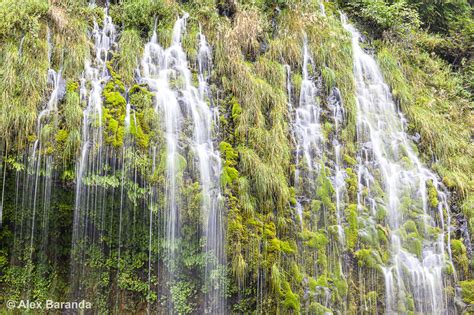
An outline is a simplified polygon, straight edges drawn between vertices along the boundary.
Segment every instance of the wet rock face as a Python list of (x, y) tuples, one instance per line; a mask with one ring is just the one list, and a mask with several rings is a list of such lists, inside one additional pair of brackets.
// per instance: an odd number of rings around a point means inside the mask
[(231, 18), (236, 14), (237, 8), (236, 1), (234, 0), (217, 0), (217, 6), (219, 14)]
[[(450, 145), (448, 132), (438, 133), (430, 117), (440, 103), (444, 109), (439, 123), (446, 130), (455, 130), (445, 123), (460, 102), (453, 101), (448, 69), (439, 75), (430, 55), (413, 62), (409, 47), (396, 59), (390, 38), (373, 42), (369, 31), (366, 38), (340, 14), (334, 2), (300, 0), (214, 1), (170, 0), (50, 0), (24, 3), (43, 3), (49, 18), (38, 17), (36, 31), (19, 28), (11, 37), (12, 45), (2, 40), (4, 23), (0, 22), (0, 58), (0, 74), (11, 80), (0, 80), (0, 132), (0, 216), (0, 265), (4, 265), (0, 295), (7, 299), (25, 294), (60, 300), (70, 291), (74, 300), (92, 300), (95, 312), (131, 312), (197, 314), (326, 314), (385, 313), (461, 314), (474, 304), (474, 282), (472, 275), (472, 245), (468, 227), (474, 222), (459, 190), (448, 184), (450, 169), (457, 170), (443, 154), (456, 151), (464, 159), (466, 145)], [(31, 114), (30, 128), (14, 122)], [(18, 0), (0, 0), (13, 6)], [(434, 150), (441, 142), (448, 148)], [(459, 167), (468, 178), (472, 172)], [(0, 17), (6, 8), (0, 4)]]

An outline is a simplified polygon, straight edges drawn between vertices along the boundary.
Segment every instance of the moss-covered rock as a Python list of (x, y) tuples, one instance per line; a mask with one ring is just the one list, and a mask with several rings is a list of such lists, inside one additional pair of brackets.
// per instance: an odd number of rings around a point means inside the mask
[(460, 281), (461, 291), (462, 298), (466, 303), (470, 304), (474, 304), (474, 280), (468, 280), (464, 281)]

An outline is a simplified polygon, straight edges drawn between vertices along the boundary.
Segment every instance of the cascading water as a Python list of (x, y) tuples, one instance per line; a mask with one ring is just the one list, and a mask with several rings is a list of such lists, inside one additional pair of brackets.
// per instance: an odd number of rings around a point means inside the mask
[[(403, 118), (396, 106), (388, 87), (384, 82), (382, 74), (374, 58), (363, 51), (359, 44), (360, 33), (343, 17), (344, 28), (352, 34), (352, 40), (356, 86), (357, 122), (357, 135), (360, 146), (358, 161), (359, 190), (358, 203), (359, 213), (368, 210), (370, 216), (375, 217), (377, 212), (386, 212), (386, 222), (389, 231), (390, 247), (390, 258), (383, 268), (386, 291), (386, 313), (406, 312), (408, 310), (424, 314), (440, 314), (449, 313), (450, 304), (445, 291), (443, 271), (447, 264), (444, 241), (448, 238), (448, 254), (450, 221), (446, 195), (441, 184), (433, 173), (423, 166), (414, 149), (414, 145), (404, 131)], [(435, 191), (436, 202), (428, 202), (428, 187)], [(376, 186), (379, 180), (382, 188)]]
[(116, 38), (115, 27), (108, 13), (108, 8), (105, 8), (103, 25), (101, 29), (96, 22), (92, 33), (95, 54), (93, 62), (86, 61), (84, 73), (81, 79), (80, 92), (80, 99), (87, 104), (83, 112), (82, 133), (82, 147), (76, 170), (76, 195), (73, 225), (71, 269), (71, 276), (73, 295), (77, 296), (81, 294), (80, 282), (86, 277), (84, 267), (85, 252), (91, 245), (100, 242), (100, 235), (104, 228), (104, 211), (105, 189), (99, 185), (94, 184), (93, 177), (105, 175), (107, 171), (105, 167), (107, 159), (103, 146), (102, 109), (103, 104), (102, 95), (103, 87), (110, 78), (106, 65), (109, 60), (109, 53), (115, 44)]
[[(46, 130), (46, 136), (42, 134), (45, 123), (51, 122), (54, 123), (54, 121), (49, 121), (52, 113), (57, 111), (59, 102), (65, 94), (65, 83), (61, 75), (61, 71), (57, 72), (52, 69), (48, 69), (48, 84), (52, 89), (50, 96), (45, 108), (39, 114), (37, 120), (37, 138), (33, 145), (31, 159), (28, 165), (29, 169), (29, 173), (32, 178), (32, 182), (30, 186), (31, 190), (26, 196), (31, 199), (33, 215), (32, 213), (32, 220), (30, 250), (32, 255), (34, 248), (34, 237), (37, 206), (39, 189), (43, 189), (43, 195), (41, 199), (43, 204), (42, 209), (43, 215), (42, 222), (43, 242), (47, 241), (47, 224), (50, 200), (52, 173), (52, 156), (43, 153), (44, 150), (43, 143), (49, 141), (48, 134)], [(41, 177), (43, 177), (43, 183), (40, 183)]]
[[(201, 208), (203, 220), (203, 229), (206, 239), (205, 251), (206, 255), (205, 277), (206, 295), (204, 312), (219, 314), (224, 312), (225, 306), (223, 274), (223, 267), (225, 263), (224, 242), (224, 228), (219, 181), (221, 170), (221, 162), (218, 151), (214, 147), (212, 135), (213, 131), (214, 115), (207, 102), (209, 98), (208, 78), (211, 70), (211, 52), (203, 34), (199, 34), (200, 44), (197, 57), (198, 71), (198, 88), (193, 85), (191, 72), (188, 66), (187, 57), (181, 45), (181, 38), (186, 26), (187, 14), (177, 20), (174, 26), (171, 46), (165, 49), (158, 44), (156, 30), (145, 48), (141, 64), (141, 81), (149, 86), (150, 90), (155, 92), (155, 111), (163, 116), (166, 147), (166, 193), (164, 214), (166, 254), (169, 281), (173, 282), (177, 272), (174, 265), (181, 228), (180, 219), (180, 200), (178, 180), (182, 175), (183, 146), (187, 143), (196, 158), (202, 194)], [(192, 134), (183, 140), (185, 123), (192, 121)]]
[[(321, 76), (316, 70), (308, 48), (308, 44), (305, 37), (303, 50), (302, 79), (298, 107), (293, 106), (292, 99), (291, 71), (289, 66), (286, 67), (287, 73), (287, 87), (289, 111), (294, 113), (291, 135), (295, 144), (295, 166), (296, 210), (300, 221), (302, 235), (318, 235), (324, 240), (332, 226), (333, 220), (329, 217), (331, 207), (327, 204), (320, 208), (318, 217), (313, 215), (313, 208), (317, 206), (323, 197), (326, 202), (333, 197), (332, 187), (329, 181), (325, 181), (327, 176), (327, 157), (324, 152), (325, 140), (321, 124), (321, 116), (323, 112), (320, 103), (319, 97), (323, 95)], [(322, 279), (326, 277), (326, 272), (317, 258), (321, 255), (333, 257), (334, 263), (328, 268), (329, 274), (342, 279), (346, 278), (342, 269), (343, 263), (341, 257), (342, 248), (336, 244), (326, 247), (322, 244), (318, 250), (304, 242), (299, 241), (298, 246), (303, 253), (300, 264), (307, 266), (307, 276), (303, 282), (305, 295), (305, 313), (311, 313), (310, 303), (317, 303), (325, 308), (331, 306), (333, 297), (335, 292), (329, 286), (321, 285), (311, 288), (310, 277)], [(337, 229), (339, 243), (344, 244), (344, 237), (342, 217), (344, 205), (345, 188), (344, 175), (340, 159), (341, 146), (338, 142), (339, 132), (344, 120), (344, 112), (341, 97), (337, 88), (333, 88), (327, 100), (328, 108), (332, 111), (335, 128), (334, 140), (335, 148), (335, 163), (333, 177), (337, 220), (335, 225)], [(303, 222), (303, 211), (305, 211), (305, 218), (309, 216), (308, 220)], [(342, 311), (346, 308), (342, 305), (337, 305)]]
[(199, 88), (197, 92), (190, 86), (190, 99), (196, 102), (191, 105), (194, 124), (194, 140), (193, 147), (198, 153), (201, 183), (203, 196), (202, 207), (204, 222), (204, 231), (206, 238), (206, 245), (205, 249), (207, 257), (205, 272), (205, 279), (207, 287), (205, 313), (222, 314), (225, 310), (224, 286), (225, 266), (223, 210), (222, 205), (223, 201), (220, 190), (219, 181), (222, 168), (219, 153), (214, 147), (212, 140), (212, 128), (216, 118), (206, 101), (210, 96), (207, 82), (211, 72), (211, 52), (204, 35), (199, 33), (200, 45), (198, 53), (199, 81)]
[(171, 47), (164, 49), (158, 44), (156, 29), (150, 41), (145, 45), (144, 54), (141, 63), (141, 81), (148, 85), (149, 89), (155, 93), (155, 111), (163, 115), (165, 139), (166, 143), (166, 170), (165, 205), (164, 214), (166, 257), (168, 261), (169, 275), (169, 280), (172, 281), (174, 276), (173, 266), (179, 232), (179, 224), (178, 193), (177, 180), (180, 163), (184, 158), (179, 152), (179, 140), (183, 119), (183, 115), (180, 105), (180, 94), (174, 88), (173, 83), (177, 82), (179, 78), (183, 78), (186, 82), (190, 81), (186, 57), (181, 45), (181, 36), (184, 31), (187, 15), (186, 15), (176, 21), (173, 30)]
[[(318, 159), (321, 157), (323, 136), (320, 123), (320, 108), (317, 102), (317, 94), (318, 90), (315, 81), (310, 75), (309, 69), (314, 73), (314, 65), (308, 50), (307, 40), (305, 38), (303, 50), (303, 61), (302, 78), (299, 102), (298, 107), (294, 109), (294, 118), (293, 129), (296, 145), (296, 157), (295, 184), (297, 196), (297, 211), (301, 221), (302, 219), (303, 204), (304, 198), (312, 195), (311, 191), (315, 190), (314, 186), (315, 182), (316, 174), (319, 168)], [(309, 183), (305, 183), (303, 174), (308, 174), (309, 178)]]
[[(47, 153), (47, 146), (51, 140), (51, 131), (57, 123), (55, 114), (58, 110), (58, 105), (65, 94), (65, 82), (62, 77), (61, 71), (56, 72), (54, 69), (50, 68), (47, 74), (47, 85), (50, 92), (48, 100), (43, 108), (39, 113), (37, 118), (36, 135), (27, 164), (27, 178), (23, 190), (22, 204), (31, 209), (31, 228), (29, 236), (30, 240), (29, 249), (31, 262), (36, 243), (35, 240), (36, 230), (41, 231), (41, 245), (43, 250), (46, 249), (48, 237), (48, 222), (51, 198), (52, 176), (52, 167), (53, 159), (51, 155)], [(49, 27), (47, 30), (48, 54), (48, 61), (51, 66), (52, 53), (53, 45), (51, 39)], [(37, 218), (38, 211), (42, 211), (42, 218)], [(40, 224), (39, 228), (36, 224)]]
[(333, 87), (328, 99), (329, 107), (332, 111), (332, 116), (335, 129), (335, 135), (332, 144), (334, 148), (334, 160), (333, 183), (335, 194), (336, 215), (338, 227), (339, 241), (344, 243), (344, 232), (342, 224), (344, 205), (345, 181), (346, 174), (341, 163), (341, 145), (339, 139), (341, 126), (344, 122), (344, 110), (339, 89)]
[(326, 16), (326, 12), (325, 7), (323, 2), (325, 2), (325, 0), (321, 0), (319, 3), (320, 11), (322, 16)]

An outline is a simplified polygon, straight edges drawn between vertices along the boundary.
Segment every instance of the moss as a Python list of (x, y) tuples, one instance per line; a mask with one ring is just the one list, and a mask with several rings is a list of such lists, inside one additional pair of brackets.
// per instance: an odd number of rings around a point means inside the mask
[(319, 276), (316, 282), (316, 287), (328, 287), (328, 279), (326, 275), (322, 275), (320, 276)]
[(234, 102), (232, 106), (231, 113), (232, 118), (234, 122), (237, 122), (239, 119), (242, 112), (242, 108), (238, 102)]
[(271, 238), (275, 238), (276, 236), (276, 227), (274, 223), (273, 222), (269, 222), (264, 225), (264, 237)]
[(133, 118), (130, 122), (130, 133), (134, 136), (139, 147), (144, 148), (144, 149), (148, 148), (150, 139), (149, 135), (144, 132), (141, 126), (141, 124), (136, 124), (134, 119), (133, 121)]
[(346, 168), (346, 175), (347, 173), (346, 181), (348, 192), (351, 199), (352, 200), (356, 200), (357, 190), (357, 173), (356, 175), (352, 168)]
[(279, 295), (281, 294), (282, 275), (281, 274), (279, 269), (276, 263), (275, 262), (272, 266), (271, 271), (271, 281), (273, 290)]
[(454, 261), (462, 272), (464, 276), (468, 276), (469, 265), (469, 261), (466, 248), (462, 240), (452, 239), (451, 242), (451, 246), (452, 254)]
[(56, 142), (65, 142), (68, 137), (68, 131), (63, 129), (59, 129), (55, 137)]
[(271, 252), (283, 252), (287, 254), (291, 254), (295, 253), (295, 249), (292, 247), (288, 241), (283, 241), (277, 238), (273, 238), (269, 240), (268, 250)]
[(79, 87), (79, 86), (78, 82), (74, 81), (68, 80), (66, 86), (66, 91), (69, 92), (74, 92), (78, 91)]
[(389, 232), (388, 232), (387, 228), (382, 226), (383, 225), (378, 224), (377, 227), (377, 233), (380, 244), (381, 245), (388, 245)]
[(299, 284), (303, 281), (304, 277), (303, 273), (301, 273), (300, 269), (297, 263), (295, 262), (294, 261), (291, 265), (291, 271), (290, 278), (294, 284), (295, 283)]
[(354, 253), (358, 261), (358, 265), (361, 267), (365, 267), (373, 269), (378, 267), (380, 264), (380, 258), (373, 250), (369, 249), (361, 249)]
[(312, 277), (308, 277), (308, 287), (313, 293), (316, 292), (317, 287), (317, 283), (316, 279), (315, 279)]
[(378, 205), (377, 207), (376, 218), (378, 222), (384, 222), (387, 216), (387, 212), (386, 208), (382, 205)]
[(407, 234), (412, 233), (416, 233), (414, 234), (418, 235), (418, 230), (416, 225), (414, 221), (412, 220), (407, 220), (404, 224), (403, 226)]
[(415, 255), (419, 258), (421, 259), (422, 257), (422, 242), (419, 238), (419, 235), (415, 233), (410, 233), (407, 237), (406, 243), (406, 247), (409, 252)]
[(438, 196), (438, 192), (432, 181), (429, 181), (425, 184), (427, 184), (428, 196), (430, 206), (434, 208), (437, 208), (439, 204)]
[(463, 301), (469, 304), (474, 304), (474, 280), (467, 280), (465, 281), (461, 281), (459, 282), (461, 289), (461, 294)]
[(336, 208), (335, 204), (332, 202), (332, 198), (334, 191), (334, 189), (327, 170), (323, 164), (322, 169), (318, 177), (317, 182), (317, 188), (316, 193), (319, 200), (320, 200), (327, 210), (334, 212)]
[(344, 297), (347, 295), (348, 289), (348, 284), (346, 280), (341, 278), (335, 278), (337, 279), (333, 279), (334, 285), (335, 289), (336, 287), (337, 292), (340, 297)]
[(333, 313), (332, 310), (324, 306), (317, 302), (312, 302), (309, 307), (309, 311), (311, 314), (320, 315), (332, 314)]
[(296, 252), (296, 249), (287, 241), (281, 241), (280, 244), (281, 249), (284, 253), (288, 254), (292, 254)]
[(323, 123), (323, 137), (324, 139), (328, 139), (332, 131), (334, 126), (329, 122), (327, 121)]
[(336, 75), (334, 71), (330, 68), (326, 66), (323, 66), (321, 73), (327, 92), (330, 92), (333, 87), (335, 86), (336, 82)]
[(344, 154), (343, 159), (347, 164), (348, 166), (352, 167), (356, 165), (357, 163), (357, 161), (353, 158), (350, 156), (346, 154)]
[(121, 93), (117, 91), (113, 91), (112, 83), (108, 83), (108, 84), (104, 90), (105, 103), (106, 105), (107, 106), (117, 110), (123, 108), (124, 110), (126, 105), (126, 101), (125, 99), (121, 94)]
[(297, 205), (296, 192), (295, 188), (294, 187), (290, 187), (290, 203), (292, 207), (293, 205), (293, 207)]
[(235, 182), (239, 175), (239, 173), (234, 167), (224, 166), (222, 171), (221, 178), (221, 185), (224, 187)]
[(328, 240), (325, 234), (320, 232), (312, 232), (311, 236), (308, 241), (305, 242), (305, 245), (311, 248), (317, 249), (320, 250), (324, 248), (328, 243)]
[(228, 142), (222, 141), (219, 145), (219, 149), (225, 160), (225, 165), (231, 167), (236, 166), (237, 162), (238, 155), (233, 148)]
[(284, 295), (283, 306), (288, 310), (298, 312), (300, 311), (300, 303), (298, 294), (294, 293), (293, 292), (288, 282), (285, 282), (284, 287)]
[(349, 249), (352, 250), (354, 249), (357, 242), (358, 236), (358, 218), (357, 205), (355, 204), (349, 204), (345, 210), (346, 218), (349, 226), (345, 229), (346, 235), (346, 242)]
[(123, 82), (119, 79), (120, 77), (113, 69), (111, 65), (107, 63), (107, 67), (112, 78), (106, 85), (103, 91), (104, 100), (103, 119), (105, 138), (106, 143), (111, 145), (116, 148), (123, 146), (124, 128), (124, 121), (126, 105), (126, 100), (122, 94), (126, 91)]
[(311, 209), (314, 213), (318, 213), (319, 212), (322, 205), (322, 202), (319, 200), (312, 200), (311, 203)]
[(148, 108), (152, 107), (153, 101), (153, 93), (147, 90), (147, 88), (141, 85), (134, 84), (130, 89), (129, 92), (129, 100), (131, 105), (138, 111)]

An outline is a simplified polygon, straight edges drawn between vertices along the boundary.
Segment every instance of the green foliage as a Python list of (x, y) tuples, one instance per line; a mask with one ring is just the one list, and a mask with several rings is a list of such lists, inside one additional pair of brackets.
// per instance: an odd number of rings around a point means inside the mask
[(474, 280), (468, 280), (464, 281), (460, 281), (461, 290), (461, 294), (464, 301), (469, 304), (474, 304)]
[(180, 314), (188, 314), (192, 313), (195, 305), (191, 302), (191, 298), (194, 293), (195, 295), (195, 290), (194, 286), (192, 282), (180, 281), (176, 283), (171, 287), (171, 293), (174, 309)]
[(105, 141), (115, 147), (120, 147), (123, 145), (124, 129), (124, 122), (126, 101), (122, 94), (124, 91), (123, 83), (115, 75), (112, 80), (107, 83), (103, 91), (104, 100), (103, 119), (103, 123), (105, 126)]
[(153, 29), (153, 23), (156, 19), (161, 25), (164, 24), (172, 23), (171, 19), (175, 17), (178, 12), (176, 11), (174, 7), (163, 1), (143, 0), (125, 0), (122, 5), (118, 6), (112, 7), (111, 14), (112, 18), (117, 22), (122, 22), (126, 27), (135, 29), (140, 32), (142, 37), (146, 37), (151, 36), (151, 32)]
[(309, 312), (310, 310), (311, 314), (320, 315), (332, 314), (332, 310), (324, 306), (317, 302), (312, 302), (309, 307)]
[(396, 1), (374, 0), (354, 0), (356, 1), (347, 2), (339, 1), (340, 5), (348, 8), (358, 19), (362, 20), (369, 30), (379, 37), (385, 32), (389, 31), (392, 34), (397, 35), (401, 35), (408, 32), (412, 29), (417, 29), (420, 24), (417, 11), (410, 7), (405, 0)]
[(325, 208), (331, 212), (331, 213), (335, 211), (335, 205), (332, 201), (332, 196), (334, 192), (334, 187), (333, 189), (332, 183), (328, 175), (329, 175), (327, 169), (322, 164), (322, 169), (318, 177), (317, 182), (317, 187), (316, 194), (318, 198), (322, 203)]
[[(376, 222), (367, 218), (368, 208), (357, 205), (355, 108), (351, 39), (340, 24), (335, 3), (324, 2), (328, 16), (321, 16), (317, 1), (180, 1), (125, 0), (112, 2), (110, 12), (119, 31), (119, 42), (108, 68), (111, 78), (104, 86), (103, 131), (108, 155), (124, 155), (115, 157), (120, 165), (105, 162), (100, 172), (82, 179), (85, 186), (104, 192), (99, 207), (104, 212), (92, 214), (90, 229), (101, 236), (86, 252), (84, 287), (99, 312), (106, 312), (116, 300), (117, 312), (134, 312), (145, 309), (150, 301), (151, 312), (161, 313), (171, 301), (177, 314), (202, 313), (202, 296), (208, 288), (202, 275), (206, 262), (216, 258), (213, 254), (203, 255), (202, 220), (202, 194), (195, 163), (195, 154), (185, 142), (176, 157), (180, 229), (174, 261), (168, 262), (166, 238), (163, 234), (167, 153), (164, 145), (162, 117), (155, 111), (154, 96), (145, 85), (136, 84), (134, 75), (145, 42), (149, 40), (155, 22), (159, 42), (167, 47), (175, 17), (185, 11), (190, 13), (183, 43), (195, 80), (198, 33), (201, 28), (214, 52), (210, 88), (219, 110), (219, 149), (223, 163), (221, 177), (228, 266), (224, 266), (210, 276), (231, 283), (227, 301), (235, 313), (252, 313), (257, 309), (270, 313), (351, 313), (380, 311), (384, 298), (380, 290), (378, 269), (390, 259), (388, 233), (399, 233), (404, 249), (420, 257), (424, 238), (440, 232), (413, 219), (414, 208), (409, 197), (402, 201), (400, 211), (412, 218), (394, 232), (385, 227), (387, 210), (379, 204), (376, 209)], [(53, 184), (53, 191), (62, 186), (67, 190), (59, 204), (52, 202), (48, 239), (60, 245), (59, 256), (51, 257), (51, 271), (31, 265), (9, 267), (9, 252), (0, 248), (1, 288), (3, 296), (19, 298), (29, 285), (34, 299), (48, 298), (66, 293), (71, 239), (66, 239), (72, 229), (75, 163), (80, 143), (83, 104), (80, 99), (78, 81), (92, 44), (87, 35), (94, 18), (100, 24), (103, 12), (101, 7), (87, 6), (86, 1), (25, 1), (17, 4), (7, 0), (0, 4), (0, 98), (0, 130), (9, 147), (4, 163), (8, 170), (6, 213), (13, 213), (14, 179), (22, 177), (28, 164), (21, 157), (37, 138), (35, 126), (38, 111), (49, 92), (45, 76), (47, 68), (62, 69), (67, 82), (66, 94), (59, 107), (58, 117), (44, 125), (39, 137), (48, 142), (43, 150), (53, 157), (54, 173), (63, 182)], [(422, 156), (443, 178), (443, 182), (453, 191), (453, 203), (459, 203), (473, 227), (470, 169), (473, 157), (469, 154), (471, 94), (463, 87), (470, 86), (469, 53), (472, 20), (466, 15), (469, 8), (464, 0), (445, 1), (438, 6), (419, 0), (391, 1), (339, 1), (347, 12), (368, 28), (375, 41), (379, 63), (398, 103), (408, 118), (408, 132), (421, 134), (420, 149)], [(341, 201), (341, 221), (345, 234), (345, 242), (339, 240), (335, 213), (332, 153), (326, 150), (310, 196), (302, 202), (303, 221), (295, 215), (295, 206), (304, 194), (294, 188), (295, 150), (289, 125), (293, 114), (288, 109), (286, 65), (291, 68), (292, 102), (296, 104), (299, 96), (303, 34), (307, 36), (314, 63), (311, 75), (323, 77), (318, 97), (327, 147), (335, 133), (327, 106), (327, 96), (335, 86), (340, 90), (345, 110), (345, 120), (337, 137), (342, 144), (346, 188)], [(455, 266), (461, 279), (469, 279), (469, 262), (463, 241), (454, 239), (450, 242)], [(439, 207), (438, 192), (431, 181), (426, 186), (430, 208)], [(157, 268), (178, 275), (169, 283), (162, 283), (154, 274)], [(47, 63), (46, 23), (50, 28), (53, 43), (51, 64)], [(471, 283), (466, 281), (461, 283), (463, 299), (471, 303)], [(328, 308), (319, 303), (322, 290), (331, 290)], [(370, 188), (382, 199), (384, 192), (377, 178)], [(129, 130), (124, 124), (127, 101), (132, 109)], [(462, 76), (457, 74), (432, 52), (458, 67)], [(182, 137), (188, 136), (190, 121), (184, 120)], [(414, 311), (414, 298), (407, 296), (408, 311)], [(357, 261), (357, 265), (342, 264), (346, 257)], [(146, 271), (149, 262), (152, 276), (148, 282)], [(403, 158), (400, 162), (408, 168), (414, 167)], [(25, 220), (24, 230), (31, 228)]]
[(129, 86), (133, 83), (135, 71), (138, 65), (139, 59), (141, 55), (143, 44), (138, 32), (134, 29), (128, 29), (123, 31), (120, 38), (119, 45), (120, 52), (117, 59), (118, 67), (117, 73), (123, 78), (124, 83)]
[(26, 33), (23, 39), (21, 47), (17, 46), (15, 42), (8, 42), (0, 52), (0, 61), (2, 65), (0, 69), (0, 93), (1, 103), (0, 107), (1, 111), (0, 116), (0, 130), (7, 141), (17, 141), (16, 147), (20, 150), (25, 141), (27, 135), (34, 132), (36, 125), (36, 121), (38, 109), (46, 88), (46, 75), (48, 67), (47, 56), (47, 48), (46, 41), (39, 38), (33, 34)]
[(303, 234), (303, 238), (306, 239), (305, 245), (311, 248), (317, 249), (320, 250), (324, 249), (327, 244), (328, 244), (328, 240), (325, 234), (324, 233), (316, 232), (304, 231)]
[(381, 262), (380, 257), (377, 253), (370, 249), (361, 249), (355, 252), (355, 257), (357, 258), (359, 267), (365, 267), (374, 269), (379, 267)]
[(292, 291), (290, 286), (287, 281), (284, 284), (284, 299), (283, 303), (282, 303), (285, 308), (290, 311), (299, 312), (300, 310), (300, 305), (299, 296)]
[(235, 102), (232, 106), (232, 119), (237, 122), (242, 112), (242, 109), (239, 103)]
[(427, 184), (429, 203), (431, 207), (436, 208), (438, 207), (439, 202), (438, 197), (438, 193), (436, 188), (431, 181), (427, 183)]
[(219, 146), (220, 151), (224, 158), (224, 165), (221, 176), (221, 183), (224, 187), (232, 183), (238, 178), (239, 174), (238, 170), (234, 167), (237, 165), (237, 161), (238, 155), (229, 143), (222, 141)]
[(130, 115), (134, 117), (130, 121), (130, 133), (134, 138), (140, 149), (144, 150), (149, 147), (150, 142), (155, 143), (160, 142), (160, 134), (159, 119), (153, 107), (153, 94), (144, 87), (139, 85), (134, 85), (129, 91), (129, 101), (133, 111)]
[(468, 276), (469, 266), (469, 259), (467, 255), (467, 251), (465, 246), (462, 240), (452, 239), (451, 242), (451, 246), (452, 254), (454, 261), (455, 262), (462, 273), (463, 277), (467, 277)]
[(472, 3), (466, 0), (454, 0), (433, 2), (420, 0), (407, 0), (408, 3), (412, 4), (417, 10), (424, 27), (425, 27), (431, 32), (442, 35), (442, 37), (437, 37), (439, 43), (434, 47), (434, 51), (451, 63), (458, 65), (462, 65), (463, 60), (469, 59), (472, 55), (472, 45), (474, 33), (474, 23), (472, 19)]
[[(473, 156), (468, 153), (469, 141), (469, 136), (466, 132), (473, 123), (465, 119), (468, 109), (472, 106), (466, 98), (466, 92), (463, 88), (458, 77), (450, 71), (448, 67), (438, 60), (423, 52), (411, 53), (396, 45), (386, 45), (378, 51), (378, 59), (385, 78), (392, 89), (394, 95), (399, 101), (410, 122), (409, 129), (420, 134), (421, 138), (420, 146), (427, 160), (430, 154), (434, 154), (440, 159), (431, 166), (443, 177), (443, 181), (449, 188), (456, 189), (462, 196), (472, 189), (472, 184), (466, 175), (469, 171)], [(431, 205), (436, 204), (435, 191), (428, 186)]]
[(357, 204), (352, 204), (348, 205), (345, 211), (346, 215), (346, 219), (348, 223), (348, 227), (345, 229), (347, 245), (349, 249), (354, 250), (358, 237), (358, 219)]
[(49, 8), (48, 1), (44, 0), (31, 0), (19, 1), (5, 0), (0, 3), (0, 41), (2, 41), (9, 37), (14, 36), (20, 37), (28, 33), (32, 34), (33, 36), (37, 37), (41, 26), (40, 23), (40, 19), (45, 17)]

